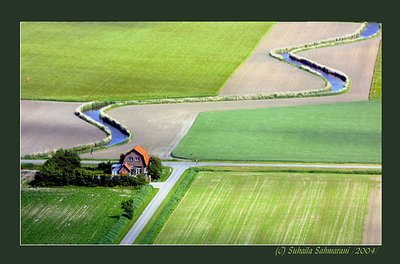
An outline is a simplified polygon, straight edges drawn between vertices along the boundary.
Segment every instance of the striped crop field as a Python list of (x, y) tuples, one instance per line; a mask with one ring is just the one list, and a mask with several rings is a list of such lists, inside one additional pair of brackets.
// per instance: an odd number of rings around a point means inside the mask
[(21, 244), (95, 244), (106, 236), (109, 231), (117, 221), (122, 212), (120, 208), (121, 202), (130, 198), (134, 198), (138, 191), (134, 189), (123, 188), (81, 187), (61, 187), (57, 188), (29, 188), (21, 190)]
[(362, 242), (364, 223), (367, 212), (368, 200), (371, 190), (379, 184), (380, 175), (358, 174), (319, 173), (293, 172), (246, 172), (242, 171), (208, 172), (203, 171), (198, 173), (193, 183), (156, 238), (153, 244), (356, 244)]

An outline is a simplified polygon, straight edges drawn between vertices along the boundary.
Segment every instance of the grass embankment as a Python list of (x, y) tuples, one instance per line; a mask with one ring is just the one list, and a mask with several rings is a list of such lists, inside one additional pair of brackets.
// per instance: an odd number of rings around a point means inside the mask
[[(89, 244), (117, 242), (122, 238), (124, 234), (138, 217), (155, 194), (156, 190), (152, 190), (141, 195), (143, 191), (130, 188), (76, 187), (60, 187), (56, 188), (25, 188), (21, 190), (21, 244)], [(136, 204), (140, 204), (135, 212), (133, 221), (121, 220), (122, 209), (120, 208), (121, 202), (130, 198), (133, 198)]]
[(274, 23), (268, 22), (156, 22), (88, 23), (81, 22), (51, 23), (23, 22), (21, 26), (21, 99), (69, 100), (73, 101), (108, 100), (123, 100), (216, 95), (223, 84), (238, 66), (253, 50), (260, 39)]
[(379, 51), (375, 66), (374, 74), (372, 83), (371, 88), (370, 95), (370, 99), (381, 99), (382, 97), (382, 43), (380, 43)]
[(172, 167), (166, 166), (162, 166), (162, 170), (160, 178), (156, 181), (159, 182), (164, 182), (168, 179), (172, 172)]
[(323, 105), (301, 106), (262, 109), (213, 112), (201, 113), (187, 134), (173, 151), (172, 155), (176, 157), (205, 160), (275, 161), (311, 162), (366, 163), (381, 163), (381, 100), (358, 102)]
[[(176, 207), (174, 211), (169, 213), (169, 217), (159, 218), (161, 214), (159, 210), (149, 223), (156, 227), (145, 229), (137, 241), (142, 243), (169, 244), (314, 244), (342, 244), (361, 243), (365, 218), (370, 190), (379, 184), (380, 175), (364, 174), (360, 170), (358, 174), (343, 174), (339, 171), (312, 173), (302, 172), (266, 171), (262, 172), (263, 168), (258, 168), (259, 172), (253, 171), (200, 171), (192, 180), (191, 188), (180, 186), (188, 191), (183, 194), (174, 193), (171, 197), (181, 197), (180, 201), (171, 200), (163, 207)], [(160, 230), (157, 235), (154, 230)], [(146, 241), (145, 237), (152, 238)], [(147, 230), (153, 230), (152, 234)]]

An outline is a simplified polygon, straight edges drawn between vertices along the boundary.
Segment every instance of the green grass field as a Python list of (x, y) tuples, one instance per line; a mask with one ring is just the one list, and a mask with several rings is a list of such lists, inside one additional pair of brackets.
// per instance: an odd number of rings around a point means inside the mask
[(373, 79), (371, 89), (370, 95), (370, 99), (381, 99), (382, 97), (382, 42), (379, 48), (379, 51), (375, 67)]
[(361, 243), (365, 218), (370, 190), (379, 183), (380, 175), (352, 174), (265, 172), (220, 172), (199, 172), (190, 188), (170, 217), (153, 243), (158, 244), (354, 244)]
[(192, 159), (209, 160), (286, 161), (317, 162), (354, 162), (381, 163), (381, 100), (358, 102), (324, 105), (300, 106), (263, 109), (213, 112), (201, 113), (187, 134), (173, 151), (173, 156)]
[(22, 189), (21, 194), (21, 244), (94, 244), (103, 239), (117, 221), (122, 212), (120, 205), (122, 201), (133, 198), (138, 191), (134, 189), (121, 188), (85, 187), (61, 187), (57, 188), (36, 188)]
[(252, 51), (261, 38), (274, 23), (268, 22), (160, 22), (86, 23), (80, 22), (52, 23), (22, 22), (21, 27), (21, 99), (35, 99), (81, 101), (110, 99), (117, 100), (215, 95), (233, 72)]

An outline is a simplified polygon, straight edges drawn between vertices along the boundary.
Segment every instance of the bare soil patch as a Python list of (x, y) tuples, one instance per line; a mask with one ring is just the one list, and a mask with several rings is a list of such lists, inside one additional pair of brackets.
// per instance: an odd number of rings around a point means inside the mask
[(379, 48), (379, 44), (381, 39), (381, 35), (374, 38), (362, 41), (318, 49), (310, 50), (298, 54), (300, 55), (346, 73), (351, 78), (351, 86), (350, 91), (343, 96), (356, 100), (368, 100), (371, 85), (374, 72), (374, 68)]
[(106, 137), (105, 133), (94, 126), (77, 117), (74, 113), (75, 109), (81, 104), (79, 103), (54, 102), (42, 101), (29, 101), (23, 100), (21, 103), (21, 156), (27, 154), (60, 148), (70, 148), (76, 145), (96, 141)]
[(300, 91), (316, 89), (323, 87), (324, 83), (320, 78), (298, 69), (286, 63), (283, 63), (269, 56), (269, 51), (275, 48), (296, 45), (348, 34), (353, 32), (361, 25), (357, 23), (327, 22), (279, 22), (263, 37), (253, 54), (240, 66), (222, 88), (221, 95), (233, 95), (252, 94), (293, 91)]

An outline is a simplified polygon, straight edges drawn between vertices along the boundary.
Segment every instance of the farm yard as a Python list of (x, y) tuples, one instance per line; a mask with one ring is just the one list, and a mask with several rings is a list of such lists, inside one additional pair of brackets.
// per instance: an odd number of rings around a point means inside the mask
[(357, 244), (362, 242), (364, 221), (366, 217), (369, 195), (373, 189), (379, 187), (379, 175), (358, 174), (322, 173), (281, 172), (231, 171), (200, 171), (191, 186), (169, 218), (167, 222), (155, 240), (153, 244)]
[[(26, 183), (33, 179), (34, 171), (21, 171), (21, 244), (94, 244), (98, 243), (153, 244), (382, 244), (382, 187), (381, 173), (382, 153), (382, 60), (381, 33), (370, 39), (304, 51), (297, 54), (349, 75), (351, 86), (345, 93), (333, 96), (285, 98), (263, 100), (211, 101), (159, 104), (160, 100), (111, 108), (108, 114), (130, 130), (133, 137), (129, 143), (79, 154), (82, 159), (94, 159), (86, 163), (115, 160), (136, 145), (145, 146), (151, 155), (162, 158), (164, 165), (173, 168), (168, 178), (151, 184), (146, 202), (138, 211), (133, 205), (135, 216), (131, 221), (122, 216), (121, 202), (131, 198), (141, 201), (142, 193), (138, 190), (121, 187), (28, 187)], [(21, 156), (100, 140), (106, 136), (104, 132), (77, 117), (73, 112), (83, 101), (120, 101), (188, 97), (252, 95), (308, 91), (322, 88), (325, 84), (321, 78), (271, 57), (269, 51), (275, 48), (297, 45), (350, 34), (361, 27), (361, 23), (334, 22), (52, 22), (21, 22)], [(89, 183), (97, 171), (83, 173)], [(114, 178), (102, 169), (105, 177)], [(33, 160), (21, 160), (27, 163), (35, 164)], [(42, 175), (53, 177), (51, 171)]]
[(125, 188), (83, 187), (56, 187), (52, 188), (23, 188), (21, 191), (21, 244), (95, 244), (100, 242), (117, 222), (119, 217), (122, 213), (120, 206), (121, 202), (130, 198), (134, 198), (138, 190)]
[(205, 160), (236, 160), (259, 161), (292, 161), (315, 162), (350, 162), (381, 163), (381, 101), (366, 101), (358, 102), (323, 105), (302, 106), (278, 108), (201, 113), (191, 128), (173, 152), (174, 157)]
[(125, 100), (151, 98), (170, 98), (175, 97), (216, 95), (226, 80), (243, 60), (251, 53), (260, 39), (274, 23), (268, 22), (222, 22), (218, 23), (196, 22), (133, 22), (111, 23), (87, 23), (81, 22), (53, 23), (23, 22), (21, 26), (21, 99), (38, 99), (72, 101), (111, 100)]

